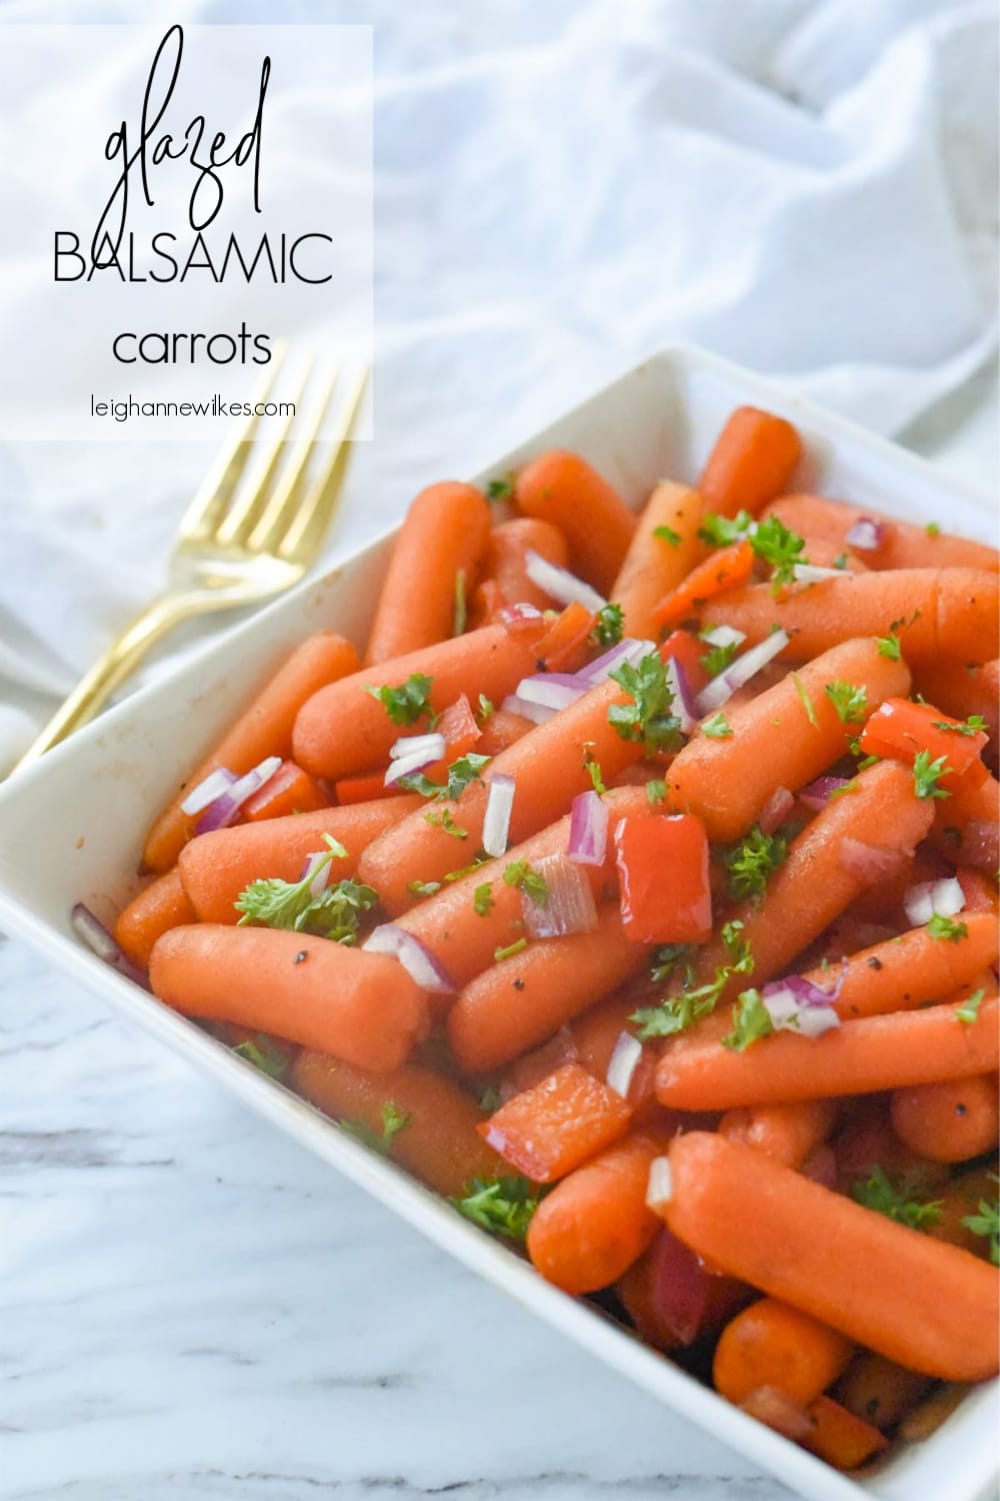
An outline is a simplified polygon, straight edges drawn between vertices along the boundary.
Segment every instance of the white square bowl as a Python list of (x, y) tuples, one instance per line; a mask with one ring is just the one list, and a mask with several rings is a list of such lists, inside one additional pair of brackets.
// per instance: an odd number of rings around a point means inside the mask
[[(98, 961), (73, 936), (68, 912), (79, 899), (109, 920), (132, 892), (145, 828), (272, 664), (308, 633), (328, 627), (362, 639), (388, 555), (389, 539), (384, 537), (339, 567), (308, 581), (188, 661), (174, 674), (131, 697), (0, 790), (0, 921), (63, 968), (394, 1210), (424, 1234), (646, 1390), (814, 1501), (856, 1501), (865, 1496), (892, 1501), (977, 1501), (996, 1471), (996, 1381), (973, 1391), (931, 1439), (898, 1450), (857, 1478), (848, 1478), (749, 1418), (600, 1313), (545, 1284), (527, 1263), (477, 1229), (391, 1163), (366, 1150), (298, 1098), (252, 1069), (198, 1029)], [(552, 445), (578, 449), (638, 506), (661, 475), (692, 481), (731, 409), (749, 402), (783, 414), (798, 427), (807, 449), (796, 487), (816, 490), (917, 521), (939, 520), (950, 530), (986, 539), (991, 528), (983, 506), (916, 458), (821, 409), (774, 388), (747, 370), (691, 349), (672, 348), (645, 362), (475, 477), (480, 484)]]

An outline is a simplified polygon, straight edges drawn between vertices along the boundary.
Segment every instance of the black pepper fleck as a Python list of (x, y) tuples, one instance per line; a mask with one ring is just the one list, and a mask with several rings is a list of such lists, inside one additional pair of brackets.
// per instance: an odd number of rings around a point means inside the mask
[(877, 971), (883, 969), (883, 963), (877, 956), (870, 956), (867, 961), (868, 966)]
[(963, 1117), (968, 1113), (967, 1108), (963, 1103), (958, 1103), (955, 1108), (955, 1112), (958, 1117)]
[(523, 978), (518, 978), (513, 981), (513, 988), (519, 991), (523, 991), (525, 987), (525, 982)]
[(298, 952), (293, 959), (293, 964), (296, 965), (300, 964), (306, 961), (308, 957), (308, 951), (303, 950)]

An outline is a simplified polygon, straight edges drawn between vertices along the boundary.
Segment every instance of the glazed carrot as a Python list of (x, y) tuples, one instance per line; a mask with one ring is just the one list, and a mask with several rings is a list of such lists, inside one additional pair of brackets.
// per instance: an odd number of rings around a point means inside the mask
[(650, 1163), (666, 1146), (666, 1137), (650, 1133), (632, 1133), (572, 1172), (540, 1203), (528, 1230), (527, 1249), (531, 1261), (544, 1278), (569, 1293), (588, 1293), (610, 1285), (630, 1267), (652, 1242), (660, 1222), (645, 1203)]
[(830, 991), (836, 982), (841, 987), (834, 1007), (844, 1021), (914, 1008), (944, 998), (963, 983), (997, 961), (999, 940), (995, 921), (990, 914), (963, 912), (960, 920), (967, 932), (956, 940), (935, 939), (926, 927), (915, 928), (848, 956), (840, 966), (818, 967), (805, 972), (807, 980)]
[(852, 1021), (815, 1039), (783, 1032), (762, 1040), (740, 1053), (713, 1042), (666, 1049), (657, 1068), (656, 1089), (661, 1103), (676, 1109), (715, 1110), (774, 1102), (825, 1098), (961, 1079), (997, 1068), (998, 1058), (997, 1024), (1000, 1005), (996, 996), (982, 1002), (977, 1021), (964, 1024), (951, 1004)]
[(967, 867), (959, 867), (955, 873), (964, 894), (963, 920), (967, 920), (967, 914), (989, 913), (997, 916), (1000, 905), (1000, 895), (995, 882), (978, 870)]
[(892, 1428), (928, 1389), (928, 1378), (921, 1373), (908, 1370), (883, 1356), (860, 1350), (836, 1387), (836, 1398), (850, 1413), (883, 1431)]
[(308, 855), (325, 849), (323, 835), (331, 835), (347, 849), (347, 858), (335, 860), (332, 878), (338, 880), (355, 874), (360, 853), (369, 841), (399, 822), (418, 802), (414, 794), (238, 826), (205, 834), (190, 842), (182, 852), (178, 868), (185, 891), (200, 921), (233, 925), (239, 918), (233, 903), (254, 879), (277, 878), (292, 882), (300, 879)]
[[(996, 571), (1000, 565), (1000, 558), (995, 548), (941, 531), (929, 532), (926, 527), (882, 515), (871, 509), (808, 494), (784, 495), (767, 506), (764, 515), (777, 517), (789, 529), (808, 538), (822, 538), (839, 550), (853, 551), (853, 544), (847, 541), (847, 533), (863, 517), (879, 522), (882, 543), (874, 550), (861, 548), (856, 554), (870, 569), (894, 569), (943, 567), (970, 568)], [(807, 547), (811, 563), (815, 560)]]
[(437, 881), (466, 863), (480, 846), (490, 781), (500, 773), (511, 777), (516, 785), (510, 820), (509, 844), (519, 844), (568, 811), (575, 795), (593, 787), (585, 762), (588, 758), (599, 763), (606, 781), (642, 756), (642, 742), (623, 739), (607, 718), (611, 705), (631, 702), (629, 696), (612, 679), (591, 690), (496, 757), (479, 780), (470, 784), (457, 802), (442, 802), (435, 811), (442, 820), (446, 813), (468, 836), (461, 842), (449, 834), (446, 822), (428, 822), (425, 809), (412, 814), (389, 838), (377, 842), (366, 852), (361, 866), (363, 878), (379, 891), (387, 911), (396, 915), (413, 905), (412, 881)]
[(915, 668), (938, 661), (942, 655), (975, 664), (995, 650), (998, 626), (998, 580), (995, 574), (969, 569), (909, 569), (882, 573), (853, 574), (791, 589), (783, 597), (775, 598), (770, 583), (750, 584), (708, 601), (699, 614), (704, 626), (727, 624), (744, 631), (752, 645), (766, 638), (775, 623), (785, 628), (792, 639), (782, 656), (792, 662), (804, 662), (848, 637), (867, 635), (883, 637), (892, 632), (898, 636), (905, 659)]
[(484, 970), (464, 988), (448, 1013), (447, 1030), (453, 1054), (462, 1070), (473, 1074), (490, 1071), (510, 1061), (541, 1042), (649, 963), (647, 952), (625, 936), (616, 904), (607, 904), (600, 915), (599, 926), (593, 931), (530, 943), (527, 949)]
[(981, 665), (957, 666), (954, 662), (925, 663), (920, 668), (915, 681), (915, 688), (926, 701), (939, 704), (946, 713), (964, 719), (978, 713), (985, 721), (992, 740), (996, 742), (998, 731), (998, 705), (1000, 701), (1000, 660), (995, 659)]
[(313, 775), (337, 780), (386, 763), (390, 748), (401, 735), (417, 733), (427, 725), (422, 719), (414, 726), (394, 722), (383, 703), (366, 690), (383, 686), (400, 687), (414, 674), (430, 677), (429, 702), (434, 712), (443, 713), (463, 692), (477, 702), (480, 692), (496, 703), (513, 690), (520, 678), (535, 671), (535, 658), (529, 636), (515, 638), (501, 626), (489, 626), (349, 675), (312, 695), (298, 713), (293, 733), (294, 759)]
[(487, 541), (483, 565), (484, 583), (493, 587), (485, 597), (482, 585), (476, 595), (476, 623), (483, 623), (496, 618), (500, 609), (525, 602), (541, 609), (552, 608), (552, 598), (530, 578), (527, 571), (527, 555), (530, 550), (558, 567), (567, 568), (569, 559), (567, 541), (559, 528), (548, 521), (531, 517), (519, 517), (492, 528)]
[(658, 1350), (669, 1351), (687, 1347), (715, 1333), (755, 1295), (746, 1284), (709, 1270), (703, 1261), (663, 1225), (648, 1249), (620, 1278), (616, 1290), (628, 1314), (644, 1340)]
[(1000, 1102), (998, 1098), (998, 1080), (994, 1073), (961, 1079), (946, 1080), (899, 1089), (893, 1092), (890, 1106), (893, 1128), (904, 1144), (931, 1160), (949, 1163), (963, 1162), (995, 1148), (1000, 1137)]
[(142, 969), (148, 968), (152, 947), (161, 934), (175, 927), (196, 922), (196, 913), (183, 888), (176, 868), (145, 886), (120, 913), (114, 926), (114, 937), (128, 959)]
[(611, 590), (611, 598), (623, 608), (624, 636), (645, 640), (654, 635), (653, 609), (662, 597), (680, 586), (690, 571), (704, 557), (705, 545), (697, 535), (704, 509), (701, 496), (689, 487), (662, 479), (654, 489), (640, 517), (621, 568)]
[(555, 1071), (537, 1085), (511, 1098), (488, 1120), (477, 1127), (484, 1140), (521, 1173), (537, 1182), (554, 1182), (626, 1135), (633, 1111), (619, 1095), (595, 1079), (578, 1064), (570, 1063)]
[[(861, 725), (842, 721), (826, 689), (831, 683), (846, 682), (863, 691), (869, 713), (888, 697), (909, 691), (909, 674), (904, 662), (881, 657), (871, 637), (840, 643), (803, 666), (794, 679), (789, 675), (742, 706), (726, 705), (723, 711), (733, 734), (727, 738), (693, 737), (674, 759), (668, 775), (670, 807), (699, 812), (713, 840), (733, 840), (746, 833), (759, 817), (777, 785), (797, 791), (830, 767), (845, 751)], [(811, 718), (802, 700), (807, 699), (812, 708)]]
[(997, 1175), (994, 1167), (973, 1168), (951, 1179), (934, 1191), (933, 1198), (938, 1207), (938, 1218), (927, 1229), (933, 1237), (961, 1247), (987, 1260), (990, 1256), (990, 1239), (988, 1235), (977, 1233), (964, 1221), (981, 1214), (980, 1203), (997, 1203), (998, 1190)]
[(845, 1121), (832, 1139), (836, 1170), (835, 1184), (841, 1191), (849, 1193), (860, 1183), (870, 1178), (877, 1167), (895, 1181), (907, 1184), (913, 1192), (934, 1199), (949, 1176), (948, 1166), (932, 1162), (913, 1152), (901, 1142), (892, 1128), (889, 1107), (889, 1095), (844, 1099), (839, 1104)]
[[(566, 851), (570, 824), (567, 816), (490, 862), (445, 885), (437, 892), (397, 919), (400, 926), (415, 935), (429, 948), (460, 989), (494, 962), (494, 953), (524, 939), (523, 915), (525, 898), (518, 888), (503, 881), (503, 872), (512, 863), (525, 861), (530, 865), (544, 855)], [(610, 814), (639, 813), (650, 806), (642, 788), (625, 788), (607, 794)], [(580, 866), (596, 894), (612, 869), (613, 850), (609, 850), (609, 857), (604, 866)], [(478, 911), (475, 900), (476, 888), (489, 885), (491, 902)], [(370, 881), (371, 865), (366, 856), (359, 870), (363, 880)]]
[(495, 757), (521, 739), (535, 728), (532, 722), (521, 715), (497, 708), (486, 720), (482, 727), (482, 734), (477, 746), (478, 753)]
[[(677, 1236), (714, 1264), (908, 1368), (952, 1380), (979, 1380), (995, 1373), (998, 1366), (998, 1281), (995, 1271), (964, 1252), (901, 1225), (720, 1136), (692, 1131), (675, 1138), (669, 1148), (670, 1181), (654, 1206)], [(734, 1225), (753, 1226), (752, 1233), (734, 1234)]]
[[(911, 850), (925, 835), (934, 815), (927, 801), (915, 798), (911, 771), (897, 762), (882, 762), (861, 772), (854, 780), (853, 792), (831, 801), (791, 843), (786, 860), (770, 878), (763, 898), (742, 903), (731, 915), (744, 923), (743, 934), (755, 959), (753, 984), (758, 986), (784, 971), (795, 956), (815, 940), (874, 877), (844, 858), (844, 842), (851, 840), (888, 855)], [(708, 983), (729, 957), (720, 933), (700, 949), (694, 965), (697, 984)], [(722, 994), (730, 999), (743, 983), (736, 976)], [(752, 1099), (731, 1103), (763, 1103)]]
[(397, 961), (321, 938), (264, 928), (239, 929), (203, 924), (170, 930), (155, 945), (150, 962), (150, 983), (155, 995), (185, 1016), (228, 1021), (270, 1032), (378, 1073), (398, 1068), (428, 1030), (427, 997)]
[(261, 789), (242, 806), (241, 815), (249, 821), (258, 821), (319, 810), (329, 806), (330, 800), (314, 780), (291, 760), (285, 760), (282, 765)]
[(395, 785), (386, 789), (384, 783), (385, 771), (381, 768), (373, 772), (364, 773), (337, 780), (333, 785), (337, 805), (345, 806), (404, 795), (406, 790)]
[(765, 1297), (736, 1315), (721, 1333), (713, 1359), (713, 1382), (719, 1393), (737, 1405), (760, 1386), (772, 1386), (804, 1405), (809, 1403), (835, 1381), (851, 1359), (853, 1348), (849, 1340), (830, 1326), (777, 1299)]
[(935, 801), (935, 825), (933, 842), (936, 849), (952, 861), (994, 874), (1000, 862), (1000, 849), (998, 845), (998, 817), (1000, 813), (1000, 783), (991, 775), (982, 776), (983, 767), (979, 763), (962, 777), (947, 781), (948, 798)]
[(240, 777), (270, 755), (290, 756), (293, 725), (300, 707), (320, 688), (356, 670), (359, 661), (353, 645), (338, 635), (324, 633), (310, 637), (297, 647), (206, 758), (191, 772), (172, 801), (154, 823), (148, 835), (143, 854), (144, 865), (161, 874), (175, 863), (182, 847), (194, 834), (199, 815), (185, 815), (180, 808), (187, 795), (213, 771), (224, 766)]
[(454, 632), (457, 594), (464, 590), (465, 599), (471, 599), (489, 539), (491, 519), (488, 503), (480, 491), (468, 484), (446, 481), (426, 487), (411, 503), (395, 543), (379, 597), (365, 655), (366, 666), (386, 662), (447, 640)]
[(459, 1196), (474, 1177), (490, 1178), (508, 1171), (499, 1157), (486, 1146), (475, 1128), (483, 1117), (475, 1100), (457, 1085), (438, 1072), (416, 1064), (406, 1064), (390, 1073), (368, 1074), (325, 1053), (305, 1049), (295, 1060), (288, 1079), (290, 1087), (330, 1117), (360, 1123), (377, 1135), (383, 1131), (383, 1109), (391, 1104), (407, 1121), (393, 1138), (387, 1154), (441, 1195)]
[(634, 1035), (636, 1028), (628, 1020), (639, 1005), (646, 1004), (646, 997), (637, 998), (628, 988), (622, 993), (612, 996), (573, 1021), (569, 1028), (578, 1061), (599, 1079), (605, 1080), (612, 1054), (622, 1032), (627, 1031)]
[(636, 516), (612, 486), (580, 455), (563, 450), (551, 450), (534, 458), (516, 475), (514, 503), (522, 514), (547, 520), (559, 527), (568, 541), (572, 569), (606, 595), (618, 573), (636, 525)]
[(708, 602), (721, 598), (722, 606), (733, 590), (749, 577), (754, 564), (754, 554), (750, 543), (744, 539), (718, 549), (692, 568), (685, 578), (651, 606), (648, 616), (657, 629), (666, 629), (675, 626), (687, 617), (698, 614)]
[(802, 443), (796, 431), (785, 419), (746, 405), (735, 410), (727, 421), (713, 449), (699, 482), (708, 510), (727, 516), (734, 516), (742, 508), (756, 515), (766, 503), (785, 491), (802, 454)]
[(805, 1100), (801, 1102), (742, 1107), (726, 1111), (719, 1124), (720, 1133), (730, 1139), (752, 1148), (791, 1168), (798, 1168), (829, 1135), (836, 1116), (836, 1107), (829, 1100)]
[(805, 1446), (827, 1462), (844, 1471), (856, 1469), (887, 1447), (887, 1440), (876, 1427), (850, 1412), (827, 1395), (820, 1395), (807, 1407), (807, 1414), (811, 1422), (811, 1432), (803, 1441)]

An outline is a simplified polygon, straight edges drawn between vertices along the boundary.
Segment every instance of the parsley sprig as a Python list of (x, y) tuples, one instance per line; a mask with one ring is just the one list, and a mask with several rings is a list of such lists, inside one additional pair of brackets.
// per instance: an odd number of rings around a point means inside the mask
[(390, 719), (401, 726), (413, 724), (430, 709), (429, 697), (432, 684), (432, 678), (421, 674), (413, 674), (399, 687), (365, 685), (365, 691), (382, 703)]
[(680, 742), (680, 721), (672, 714), (673, 694), (668, 682), (664, 665), (658, 653), (652, 652), (642, 658), (636, 666), (626, 663), (609, 675), (631, 696), (632, 703), (610, 705), (608, 719), (623, 740), (643, 741), (648, 755), (674, 746)]
[[(980, 1200), (978, 1204), (978, 1213), (964, 1217), (961, 1222), (964, 1227), (970, 1230), (973, 1234), (987, 1238), (989, 1242), (989, 1258), (994, 1265), (1000, 1265), (1000, 1202), (994, 1201), (992, 1204), (986, 1200)], [(1000, 1182), (995, 1174), (989, 1174), (995, 1181)]]
[(942, 755), (932, 760), (928, 751), (925, 749), (918, 752), (914, 759), (913, 766), (914, 789), (917, 797), (921, 799), (944, 799), (950, 795), (948, 791), (938, 785), (940, 778), (950, 770), (946, 756)]
[(863, 686), (859, 687), (845, 681), (838, 680), (826, 684), (825, 691), (833, 704), (841, 723), (847, 724), (864, 722), (868, 709), (866, 691)]
[(517, 1176), (501, 1176), (493, 1179), (475, 1178), (467, 1185), (464, 1195), (449, 1199), (454, 1207), (464, 1216), (490, 1233), (515, 1242), (523, 1242), (532, 1219), (544, 1192), (525, 1178)]
[(259, 879), (250, 883), (236, 900), (235, 907), (242, 915), (239, 920), (240, 926), (252, 923), (277, 929), (307, 932), (350, 946), (356, 945), (361, 915), (371, 910), (379, 902), (378, 892), (349, 878), (329, 885), (315, 897), (312, 888), (318, 874), (335, 859), (347, 856), (344, 847), (330, 835), (323, 835), (328, 853), (299, 882), (291, 883), (277, 878)]
[(750, 988), (740, 994), (733, 1009), (733, 1029), (722, 1038), (722, 1045), (734, 1051), (742, 1052), (756, 1042), (770, 1035), (774, 1029), (770, 1014), (758, 989)]
[(956, 921), (951, 917), (935, 912), (926, 925), (926, 929), (930, 937), (943, 941), (959, 942), (968, 935), (968, 929), (966, 924)]
[(597, 644), (604, 646), (611, 646), (621, 642), (624, 626), (624, 619), (622, 607), (612, 602), (603, 606), (598, 613), (596, 622), (591, 634)]
[(548, 904), (549, 888), (544, 878), (535, 871), (527, 860), (511, 861), (504, 869), (503, 880), (506, 884), (522, 891), (536, 906), (543, 907)]
[(400, 779), (399, 785), (430, 799), (440, 800), (444, 799), (457, 800), (461, 794), (473, 781), (480, 780), (482, 772), (491, 760), (490, 756), (470, 752), (464, 756), (456, 759), (448, 768), (447, 784), (436, 783), (421, 772)]
[(720, 932), (730, 960), (727, 964), (718, 966), (712, 980), (700, 986), (693, 986), (693, 971), (690, 964), (691, 945), (668, 945), (658, 950), (652, 976), (656, 983), (673, 972), (680, 963), (688, 962), (688, 973), (685, 988), (677, 995), (666, 998), (656, 1006), (640, 1008), (628, 1018), (637, 1026), (637, 1036), (641, 1041), (675, 1035), (688, 1029), (699, 1020), (713, 1012), (729, 980), (736, 975), (750, 975), (755, 965), (747, 941), (742, 937), (743, 923), (737, 919), (724, 925)]
[(249, 1039), (235, 1046), (232, 1051), (266, 1075), (280, 1081), (285, 1077), (291, 1062), (289, 1055), (279, 1050), (265, 1034), (258, 1034), (257, 1039)]
[(360, 1142), (384, 1156), (388, 1156), (395, 1137), (410, 1123), (411, 1117), (408, 1113), (401, 1111), (393, 1101), (388, 1101), (382, 1106), (380, 1114), (381, 1131), (375, 1131), (366, 1121), (349, 1119), (340, 1119), (339, 1124), (343, 1130)]
[(794, 580), (794, 568), (797, 563), (804, 562), (805, 539), (785, 526), (777, 516), (771, 516), (757, 523), (747, 511), (741, 510), (734, 519), (710, 513), (705, 516), (698, 533), (701, 539), (716, 547), (726, 546), (743, 538), (748, 538), (755, 555), (772, 568), (772, 584), (775, 590)]
[(875, 1166), (867, 1179), (857, 1181), (850, 1190), (852, 1199), (864, 1206), (914, 1230), (927, 1231), (940, 1221), (941, 1205), (939, 1201), (923, 1201), (915, 1196), (913, 1185), (903, 1180), (895, 1184), (880, 1166)]
[(980, 988), (964, 1000), (956, 1009), (956, 1018), (965, 1025), (973, 1025), (978, 1018), (980, 1007), (985, 996), (985, 989)]
[(756, 825), (742, 840), (727, 849), (721, 857), (728, 872), (728, 892), (733, 900), (743, 900), (764, 894), (769, 878), (787, 859), (789, 841), (779, 830), (769, 836)]

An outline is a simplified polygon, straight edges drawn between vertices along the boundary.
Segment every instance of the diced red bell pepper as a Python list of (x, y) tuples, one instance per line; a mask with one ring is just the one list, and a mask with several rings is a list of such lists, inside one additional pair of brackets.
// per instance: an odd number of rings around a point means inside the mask
[(659, 649), (661, 660), (665, 663), (671, 658), (676, 661), (683, 670), (687, 682), (692, 692), (698, 694), (710, 679), (701, 661), (708, 648), (690, 632), (683, 629), (675, 629)]
[(687, 814), (619, 819), (615, 831), (621, 914), (626, 937), (641, 943), (703, 943), (710, 937), (712, 929), (712, 905), (707, 832), (699, 816)]
[(330, 801), (316, 781), (293, 761), (286, 759), (268, 781), (243, 805), (242, 812), (247, 821), (258, 821), (297, 813), (317, 811), (330, 805)]
[(887, 1447), (887, 1439), (879, 1430), (824, 1394), (814, 1399), (805, 1410), (813, 1425), (810, 1435), (803, 1439), (804, 1446), (838, 1469), (848, 1471), (856, 1469)]
[(397, 785), (386, 787), (384, 783), (385, 771), (379, 770), (355, 775), (339, 780), (333, 784), (338, 806), (371, 801), (385, 797), (403, 794), (408, 790)]
[(711, 1274), (698, 1256), (664, 1226), (646, 1252), (620, 1280), (617, 1289), (628, 1314), (645, 1340), (662, 1352), (688, 1346), (720, 1328), (754, 1296), (746, 1285), (730, 1277)]
[(626, 1134), (632, 1118), (632, 1109), (619, 1095), (596, 1079), (579, 1064), (570, 1062), (544, 1078), (541, 1082), (508, 1100), (490, 1119), (476, 1127), (487, 1143), (520, 1173), (537, 1182), (554, 1182)]
[(589, 639), (598, 617), (578, 601), (574, 601), (565, 607), (535, 647), (536, 658), (549, 671), (574, 672), (582, 666), (586, 658)]
[(450, 765), (470, 752), (481, 737), (483, 732), (476, 719), (467, 696), (463, 695), (442, 713), (436, 727), (438, 733), (443, 735), (446, 747), (444, 757), (425, 768), (424, 773), (430, 780), (444, 784), (447, 780), (448, 769)]
[[(919, 752), (926, 751), (932, 761), (944, 755), (948, 770), (940, 783), (946, 786), (952, 776), (977, 775), (973, 768), (981, 767), (980, 782), (988, 773), (980, 756), (988, 743), (988, 735), (980, 730), (970, 735), (960, 733), (961, 721), (946, 715), (931, 705), (915, 703), (901, 698), (889, 698), (869, 718), (860, 736), (861, 749), (867, 754), (911, 762)], [(955, 726), (955, 729), (941, 729), (940, 725)]]
[(691, 571), (680, 585), (665, 596), (655, 607), (652, 613), (653, 623), (663, 629), (673, 627), (689, 616), (697, 614), (701, 605), (725, 590), (745, 581), (751, 574), (754, 562), (754, 553), (749, 541), (744, 539), (716, 551)]

